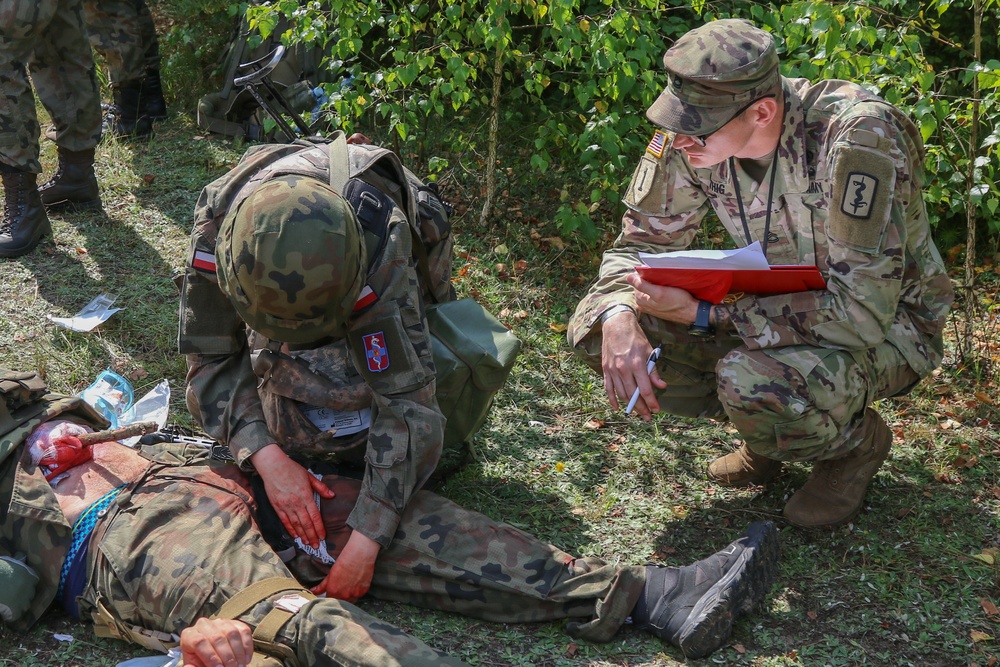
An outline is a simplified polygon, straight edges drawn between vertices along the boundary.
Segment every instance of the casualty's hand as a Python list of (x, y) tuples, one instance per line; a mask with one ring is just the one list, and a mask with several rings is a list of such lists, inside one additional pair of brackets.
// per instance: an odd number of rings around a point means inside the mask
[(679, 288), (657, 285), (645, 280), (637, 273), (633, 272), (626, 276), (626, 280), (634, 289), (634, 295), (639, 312), (664, 320), (686, 324), (690, 324), (695, 321), (699, 302), (687, 291)]
[(326, 539), (325, 527), (313, 495), (314, 491), (327, 500), (334, 497), (333, 491), (285, 454), (278, 445), (272, 443), (255, 452), (250, 459), (254, 467), (263, 480), (267, 496), (286, 530), (293, 538), (297, 537), (314, 548), (318, 548), (320, 541)]
[(627, 404), (636, 388), (640, 389), (640, 396), (634, 409), (645, 421), (660, 410), (654, 388), (666, 388), (666, 383), (660, 379), (655, 368), (647, 375), (647, 362), (652, 349), (634, 314), (630, 312), (623, 312), (602, 323), (602, 364), (606, 393), (613, 408), (618, 409), (620, 399), (623, 406)]
[(210, 619), (202, 617), (197, 620), (194, 625), (183, 630), (180, 635), (180, 646), (182, 653), (182, 664), (186, 667), (241, 667), (250, 664), (254, 649), (251, 629), (247, 624), (240, 621), (227, 619)]
[(354, 531), (327, 575), (321, 583), (311, 589), (314, 594), (326, 593), (327, 597), (338, 599), (353, 603), (365, 595), (370, 587), (376, 559), (381, 547), (378, 543), (359, 532)]

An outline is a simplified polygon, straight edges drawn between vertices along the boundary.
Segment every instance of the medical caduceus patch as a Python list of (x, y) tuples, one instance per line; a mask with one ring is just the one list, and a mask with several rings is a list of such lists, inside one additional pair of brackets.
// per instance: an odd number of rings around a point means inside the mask
[(875, 199), (879, 186), (879, 181), (876, 177), (866, 173), (854, 171), (849, 173), (840, 206), (842, 213), (857, 219), (867, 219), (871, 217)]
[(367, 334), (362, 337), (368, 369), (372, 372), (381, 372), (385, 370), (389, 367), (389, 356), (383, 331), (374, 333)]

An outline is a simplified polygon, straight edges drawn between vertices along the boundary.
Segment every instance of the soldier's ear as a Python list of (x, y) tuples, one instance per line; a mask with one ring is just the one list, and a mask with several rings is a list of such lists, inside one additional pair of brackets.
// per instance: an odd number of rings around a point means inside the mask
[(779, 101), (774, 97), (766, 97), (759, 100), (752, 105), (748, 111), (748, 117), (753, 124), (759, 127), (765, 127), (772, 123), (779, 114)]

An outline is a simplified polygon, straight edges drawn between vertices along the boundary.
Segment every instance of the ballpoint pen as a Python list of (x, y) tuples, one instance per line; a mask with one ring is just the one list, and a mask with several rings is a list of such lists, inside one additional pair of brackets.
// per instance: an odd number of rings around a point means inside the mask
[[(656, 362), (661, 352), (662, 345), (653, 348), (650, 354), (646, 366), (646, 371), (647, 375), (651, 373), (655, 367)], [(640, 395), (640, 390), (637, 386), (631, 397), (626, 409), (626, 414), (630, 414), (632, 411)]]

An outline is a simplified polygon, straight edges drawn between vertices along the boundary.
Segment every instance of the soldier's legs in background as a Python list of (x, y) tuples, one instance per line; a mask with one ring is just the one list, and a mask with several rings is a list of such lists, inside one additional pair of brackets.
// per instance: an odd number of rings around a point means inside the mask
[(153, 18), (144, 0), (135, 0), (136, 9), (139, 21), (140, 41), (143, 50), (144, 76), (140, 100), (140, 106), (151, 120), (161, 120), (167, 118), (167, 109), (160, 74), (161, 58), (158, 43), (158, 38)]
[(136, 0), (85, 0), (86, 19), (92, 45), (106, 60), (115, 105), (105, 117), (104, 131), (114, 136), (148, 136), (152, 130), (152, 124), (142, 108), (141, 97), (143, 82), (146, 76), (145, 47), (142, 41), (142, 32)]
[(30, 252), (51, 229), (37, 188), (37, 175), (43, 170), (39, 158), (39, 126), (35, 108), (35, 98), (26, 66), (47, 25), (52, 22), (59, 9), (58, 0), (19, 0), (6, 5), (5, 21), (0, 26), (0, 107), (0, 164), (4, 193), (2, 217), (0, 221), (0, 257), (16, 257)]
[(35, 110), (35, 99), (26, 66), (39, 39), (39, 33), (52, 19), (58, 9), (58, 0), (20, 0), (14, 3), (12, 21), (0, 25), (0, 96), (5, 101), (0, 107), (0, 161), (9, 168), (18, 171), (39, 174), (42, 170), (39, 160), (39, 127)]
[(135, 0), (84, 0), (85, 19), (91, 45), (104, 59), (107, 65), (110, 85), (113, 89), (128, 81), (141, 80), (145, 72), (145, 47), (142, 41), (142, 30)]
[[(60, 0), (59, 7), (52, 20), (37, 37), (29, 62), (29, 68), (37, 95), (51, 117), (56, 128), (56, 142), (60, 148), (73, 152), (87, 151), (96, 147), (101, 135), (101, 113), (99, 92), (92, 52), (86, 36), (80, 0)], [(37, 122), (34, 127), (37, 146)]]

